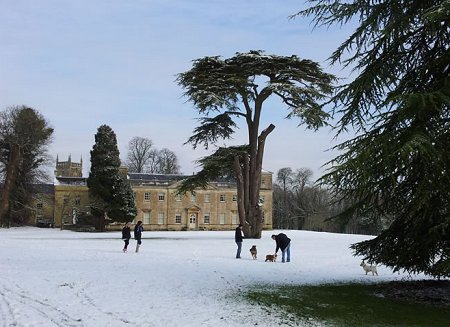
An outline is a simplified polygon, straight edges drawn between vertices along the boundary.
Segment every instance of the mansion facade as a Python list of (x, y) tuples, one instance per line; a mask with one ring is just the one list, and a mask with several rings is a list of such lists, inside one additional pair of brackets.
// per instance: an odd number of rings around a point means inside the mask
[[(181, 180), (187, 177), (182, 175), (172, 175), (129, 173), (125, 167), (121, 170), (126, 176), (134, 192), (137, 215), (132, 223), (142, 220), (145, 231), (168, 230), (176, 231), (189, 230), (233, 230), (239, 222), (237, 203), (237, 191), (235, 182), (227, 180), (211, 181), (206, 189), (197, 189), (195, 194), (187, 193), (183, 195), (177, 195), (177, 188)], [(46, 192), (39, 193), (35, 200), (36, 224), (52, 221), (53, 227), (69, 228), (76, 224), (80, 215), (89, 214), (90, 201), (86, 177), (82, 177), (82, 161), (74, 164), (69, 156), (68, 161), (61, 162), (57, 159), (54, 184), (46, 187)], [(272, 229), (272, 173), (262, 172), (260, 198), (264, 229)], [(122, 224), (111, 222), (107, 228), (111, 230), (121, 229)]]

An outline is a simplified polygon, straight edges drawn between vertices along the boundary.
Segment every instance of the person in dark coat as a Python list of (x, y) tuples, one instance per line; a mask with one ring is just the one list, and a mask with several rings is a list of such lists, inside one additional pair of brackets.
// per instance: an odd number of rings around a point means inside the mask
[(129, 222), (127, 222), (123, 228), (122, 231), (122, 240), (123, 240), (125, 244), (124, 245), (123, 251), (124, 253), (127, 252), (127, 248), (129, 244), (129, 241), (131, 237), (131, 228), (130, 230), (131, 223)]
[(137, 242), (136, 249), (136, 253), (139, 252), (139, 249), (142, 242), (141, 241), (142, 233), (144, 230), (142, 225), (142, 221), (138, 221), (136, 225), (135, 224), (134, 233), (134, 237)]
[(290, 249), (291, 239), (289, 239), (284, 233), (280, 233), (277, 235), (272, 235), (272, 239), (276, 241), (276, 248), (275, 253), (276, 255), (279, 249), (282, 251), (282, 260), (283, 264), (285, 261), (285, 257), (287, 262), (290, 262)]
[(237, 247), (236, 258), (239, 259), (241, 258), (241, 253), (243, 238), (242, 231), (243, 225), (241, 224), (239, 224), (235, 231), (235, 241), (237, 245)]

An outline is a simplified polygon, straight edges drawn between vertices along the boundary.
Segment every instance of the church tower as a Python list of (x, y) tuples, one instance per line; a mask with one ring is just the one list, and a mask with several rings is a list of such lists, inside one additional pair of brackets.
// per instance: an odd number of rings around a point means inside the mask
[(57, 177), (82, 177), (82, 156), (79, 163), (73, 162), (71, 160), (71, 155), (69, 155), (68, 160), (69, 161), (59, 161), (59, 159), (57, 155), (56, 162), (56, 168), (54, 172), (56, 178)]

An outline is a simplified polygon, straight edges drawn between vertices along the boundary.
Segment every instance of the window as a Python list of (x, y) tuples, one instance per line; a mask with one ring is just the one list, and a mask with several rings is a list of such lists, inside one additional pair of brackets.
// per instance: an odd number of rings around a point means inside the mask
[(37, 210), (38, 209), (42, 209), (43, 207), (43, 203), (42, 202), (38, 202), (36, 205)]
[(236, 212), (232, 212), (232, 217), (231, 215), (232, 220), (232, 224), (235, 225), (239, 224), (238, 223), (238, 216)]
[(234, 202), (237, 202), (237, 194), (234, 194), (232, 198), (233, 203)]
[(220, 213), (219, 216), (219, 223), (221, 224), (225, 224), (225, 213)]
[(150, 192), (145, 192), (144, 195), (144, 201), (150, 201)]
[(210, 194), (204, 194), (204, 201), (205, 203), (209, 203), (210, 201)]
[(64, 205), (67, 205), (69, 202), (69, 196), (68, 195), (64, 195), (63, 201)]
[(261, 179), (261, 186), (264, 187), (265, 185), (265, 179)]
[(175, 223), (177, 224), (181, 224), (181, 214), (179, 213), (178, 212), (175, 216)]
[(189, 218), (190, 224), (195, 224), (196, 222), (196, 214), (190, 214), (190, 220)]
[(144, 212), (143, 215), (143, 224), (150, 224), (150, 212)]
[(210, 217), (209, 213), (207, 214), (205, 214), (204, 217), (204, 224), (209, 224), (210, 222)]
[(81, 203), (81, 201), (80, 196), (76, 196), (75, 199), (75, 205), (80, 205)]
[(175, 201), (179, 202), (180, 200), (181, 202), (182, 198), (181, 194), (176, 194), (175, 197)]
[(196, 194), (191, 194), (191, 202), (196, 202)]
[(164, 201), (165, 199), (165, 193), (159, 193), (158, 196), (158, 200), (160, 201)]
[(225, 202), (225, 198), (226, 199), (224, 194), (221, 194), (219, 200), (221, 202)]
[(164, 224), (164, 213), (160, 213), (162, 212), (158, 213), (158, 224), (160, 224), (160, 225)]

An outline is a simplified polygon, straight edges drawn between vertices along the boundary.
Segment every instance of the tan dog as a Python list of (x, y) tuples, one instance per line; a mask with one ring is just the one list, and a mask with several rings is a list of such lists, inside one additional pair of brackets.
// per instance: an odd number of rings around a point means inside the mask
[(270, 262), (276, 262), (277, 254), (268, 254), (270, 255), (266, 255), (266, 259), (265, 262), (269, 261)]
[(375, 274), (378, 276), (377, 270), (376, 266), (371, 265), (367, 265), (363, 260), (360, 265), (363, 269), (364, 270), (366, 275), (369, 273), (367, 272), (372, 272), (372, 275), (376, 275)]
[(250, 250), (250, 252), (252, 256), (252, 258), (256, 260), (257, 258), (257, 252), (256, 245), (253, 245)]

